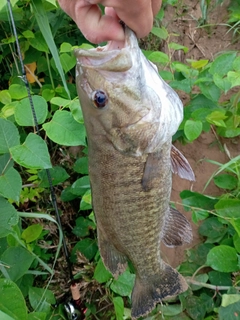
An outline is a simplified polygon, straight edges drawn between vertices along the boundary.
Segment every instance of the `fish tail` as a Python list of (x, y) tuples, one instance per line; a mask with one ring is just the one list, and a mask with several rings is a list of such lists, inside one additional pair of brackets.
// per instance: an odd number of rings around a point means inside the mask
[(158, 273), (151, 277), (146, 279), (141, 279), (137, 274), (136, 277), (135, 284), (133, 289), (132, 296), (132, 319), (136, 319), (149, 313), (154, 308), (156, 304), (162, 301), (163, 299), (172, 297), (177, 295), (187, 290), (188, 286), (184, 278), (177, 271), (167, 264), (163, 262), (163, 267)]

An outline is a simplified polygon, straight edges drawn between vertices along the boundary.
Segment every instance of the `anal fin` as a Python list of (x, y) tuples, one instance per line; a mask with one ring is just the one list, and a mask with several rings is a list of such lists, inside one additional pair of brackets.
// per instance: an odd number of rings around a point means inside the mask
[(158, 273), (144, 279), (141, 279), (137, 273), (135, 283), (132, 294), (132, 320), (137, 319), (141, 316), (145, 316), (147, 314), (152, 311), (156, 304), (160, 302), (164, 299), (174, 297), (179, 294), (187, 290), (188, 286), (184, 278), (174, 269), (163, 261), (161, 263), (161, 268)]
[(192, 229), (190, 224), (184, 215), (179, 212), (178, 210), (171, 208), (169, 208), (169, 213), (166, 217), (166, 219), (164, 227), (164, 231), (163, 235), (162, 240), (165, 245), (169, 247), (174, 247), (183, 245), (185, 243), (190, 243), (192, 240)]
[(127, 257), (123, 254), (118, 251), (111, 242), (104, 238), (103, 234), (101, 234), (98, 230), (98, 241), (100, 253), (104, 264), (107, 269), (112, 273), (115, 278), (117, 278), (119, 274), (123, 273), (126, 269), (128, 263), (127, 262)]
[(172, 172), (179, 175), (181, 178), (186, 179), (191, 181), (195, 181), (195, 176), (193, 171), (188, 161), (178, 149), (173, 145), (172, 144), (171, 153), (171, 160)]

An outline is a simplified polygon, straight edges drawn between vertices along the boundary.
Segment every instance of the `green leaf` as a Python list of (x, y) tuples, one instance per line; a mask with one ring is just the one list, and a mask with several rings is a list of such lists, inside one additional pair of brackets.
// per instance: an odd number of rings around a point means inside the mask
[(131, 293), (134, 283), (135, 279), (135, 275), (126, 270), (124, 273), (119, 276), (117, 280), (115, 278), (113, 281), (110, 286), (111, 290), (113, 291), (121, 296), (129, 296)]
[(199, 221), (204, 220), (209, 217), (209, 213), (207, 211), (199, 210), (193, 210), (192, 213), (192, 221), (197, 224)]
[(197, 121), (191, 120), (187, 120), (184, 126), (184, 132), (188, 140), (192, 141), (198, 138), (202, 131), (202, 122), (198, 120)]
[(231, 304), (226, 307), (222, 307), (222, 306), (218, 309), (219, 313), (219, 320), (240, 320), (240, 303), (238, 300), (238, 302)]
[(215, 217), (211, 217), (209, 218), (203, 222), (199, 228), (199, 234), (208, 238), (208, 242), (214, 243), (215, 242), (219, 241), (223, 238), (227, 231), (227, 228)]
[(14, 146), (18, 145), (20, 142), (20, 137), (17, 129), (15, 125), (10, 121), (3, 119), (0, 118), (0, 154), (7, 153), (9, 153), (9, 149)]
[(1, 91), (0, 92), (0, 102), (5, 105), (10, 104), (12, 100), (11, 97), (11, 96), (8, 90), (3, 90)]
[[(45, 312), (31, 312), (33, 313), (29, 313), (28, 316), (27, 320), (46, 320), (47, 316), (47, 313)], [(57, 320), (54, 318), (53, 318), (53, 319)]]
[(158, 28), (160, 27), (153, 27), (151, 31), (151, 33), (160, 38), (161, 39), (162, 39), (166, 40), (168, 37), (168, 32), (164, 27)]
[(88, 158), (86, 157), (82, 157), (80, 158), (74, 163), (73, 170), (78, 173), (84, 174), (88, 174)]
[(215, 271), (210, 271), (208, 274), (210, 283), (217, 286), (231, 286), (232, 284), (231, 273), (227, 273)]
[(51, 305), (55, 303), (56, 301), (53, 293), (49, 290), (43, 288), (31, 287), (29, 290), (29, 300), (32, 307), (35, 311), (42, 312), (46, 312), (46, 313), (50, 312), (51, 308)]
[(223, 294), (222, 297), (222, 301), (221, 306), (223, 307), (227, 307), (229, 305), (240, 301), (240, 295), (238, 294)]
[(12, 84), (11, 86), (10, 84), (9, 91), (10, 94), (12, 99), (14, 99), (19, 100), (24, 98), (28, 96), (28, 93), (25, 85), (24, 84), (22, 85), (16, 84)]
[(29, 38), (28, 40), (31, 46), (37, 50), (42, 52), (49, 53), (49, 49), (47, 44), (41, 32), (36, 32), (33, 38)]
[[(207, 274), (205, 273), (197, 275), (193, 278), (197, 281), (201, 283), (207, 283), (207, 282), (209, 278)], [(192, 284), (190, 286), (192, 290), (192, 291), (196, 291), (201, 289), (204, 286), (200, 285), (196, 285)]]
[[(212, 197), (209, 197), (199, 193), (190, 191), (189, 190), (185, 190), (180, 193), (180, 194), (181, 199), (183, 200), (183, 204), (192, 207), (199, 208), (207, 210), (213, 210), (214, 208), (214, 206), (218, 201), (219, 200)], [(189, 210), (189, 208), (184, 209), (187, 210), (185, 209)]]
[[(8, 279), (0, 279), (0, 318), (3, 320), (7, 320), (11, 319), (18, 320), (27, 320), (27, 309), (25, 301), (23, 296), (20, 290), (16, 284), (10, 280)], [(9, 318), (1, 313), (7, 314), (7, 315), (12, 318)]]
[(239, 86), (240, 84), (240, 71), (236, 72), (232, 71), (229, 71), (227, 75), (227, 79), (231, 84), (231, 88), (236, 87), (234, 86)]
[(201, 69), (208, 64), (209, 60), (199, 60), (197, 61), (191, 61), (191, 67), (195, 69)]
[(191, 84), (191, 79), (183, 79), (185, 80), (177, 81), (179, 80), (174, 80), (169, 83), (169, 84), (173, 89), (177, 90), (181, 90), (187, 93), (190, 93), (192, 89)]
[(18, 216), (16, 209), (6, 200), (4, 198), (0, 197), (0, 209), (1, 207), (0, 214), (0, 238), (6, 237), (8, 234), (12, 233), (13, 230), (12, 227), (13, 226), (17, 224), (19, 219)]
[(223, 78), (217, 74), (214, 74), (213, 77), (214, 82), (218, 88), (219, 88), (224, 91), (225, 95), (228, 92), (231, 87), (231, 83), (227, 78)]
[[(22, 99), (16, 107), (15, 110), (15, 119), (19, 126), (35, 126), (35, 124), (30, 103), (29, 98), (24, 98), (26, 99)], [(36, 112), (37, 124), (41, 124), (46, 120), (48, 112), (47, 102), (46, 101), (43, 97), (34, 95), (36, 96), (32, 96), (33, 103), (35, 112)]]
[(63, 97), (53, 97), (50, 102), (53, 104), (58, 106), (61, 107), (65, 108), (66, 107), (70, 104), (71, 100), (62, 98)]
[(64, 53), (60, 55), (60, 60), (63, 68), (65, 72), (66, 73), (71, 70), (71, 69), (75, 67), (76, 63), (76, 58), (73, 56), (66, 53)]
[(157, 63), (165, 65), (169, 63), (170, 61), (168, 55), (162, 52), (152, 52), (148, 57), (149, 60), (155, 63)]
[(90, 220), (83, 217), (78, 217), (76, 221), (76, 226), (74, 227), (72, 232), (78, 237), (85, 237), (89, 235), (91, 230), (95, 229), (95, 224)]
[(240, 71), (240, 56), (239, 56), (237, 57), (236, 57), (234, 61), (232, 66), (235, 71)]
[(203, 94), (204, 95), (209, 99), (215, 102), (218, 102), (219, 98), (220, 98), (221, 92), (219, 88), (213, 83), (215, 82), (205, 81), (198, 84), (200, 89)]
[(10, 148), (10, 152), (12, 156), (13, 159), (19, 164), (27, 168), (34, 169), (44, 169), (51, 168), (50, 156), (49, 155), (46, 143), (41, 137), (35, 134), (31, 133), (27, 136), (27, 137), (24, 143), (21, 145)]
[(12, 281), (16, 281), (20, 278), (27, 272), (31, 265), (34, 259), (33, 255), (32, 255), (24, 248), (19, 246), (17, 247), (10, 247), (2, 254), (1, 259), (7, 266), (10, 266), (7, 268), (7, 272), (9, 276)]
[(103, 263), (102, 259), (99, 259), (98, 263), (95, 269), (93, 278), (99, 283), (104, 283), (108, 281), (108, 280), (112, 278), (112, 274), (106, 269)]
[(240, 200), (236, 199), (221, 199), (216, 203), (215, 207), (217, 214), (218, 214), (222, 217), (237, 218), (239, 218), (240, 206)]
[(226, 127), (226, 125), (224, 121), (227, 117), (225, 114), (227, 112), (224, 110), (220, 110), (222, 111), (214, 111), (207, 116), (206, 119), (208, 122), (217, 126), (221, 126)]
[(72, 252), (72, 253), (74, 256), (77, 250), (78, 250), (89, 260), (90, 260), (94, 257), (97, 252), (97, 248), (98, 249), (96, 241), (94, 239), (86, 238), (77, 243), (74, 248)]
[(71, 192), (76, 195), (80, 196), (84, 195), (87, 190), (90, 189), (90, 183), (89, 176), (85, 176), (81, 178), (76, 180), (73, 184), (71, 188)]
[(220, 245), (211, 249), (207, 256), (207, 260), (206, 264), (216, 271), (225, 272), (231, 272), (238, 271), (239, 269), (238, 264), (237, 253), (236, 249), (229, 246), (224, 245)]
[(217, 74), (221, 76), (227, 75), (228, 71), (232, 70), (232, 66), (237, 54), (237, 52), (229, 52), (231, 53), (226, 53), (222, 54), (215, 59), (212, 63), (210, 67), (209, 71), (212, 75)]
[(70, 105), (69, 106), (70, 109), (73, 116), (76, 121), (82, 124), (84, 123), (83, 115), (82, 112), (82, 108), (81, 110), (79, 99), (71, 101)]
[(0, 310), (0, 319), (7, 320), (15, 320), (15, 318), (13, 318), (8, 315)]
[(73, 146), (86, 145), (85, 138), (86, 135), (84, 125), (75, 121), (71, 113), (67, 111), (63, 110), (64, 111), (57, 110), (52, 119), (49, 123), (44, 124), (43, 127), (50, 139), (57, 143), (62, 145)]
[(114, 310), (115, 310), (116, 320), (121, 320), (123, 319), (124, 311), (124, 303), (122, 298), (120, 297), (115, 297), (113, 298)]
[(63, 42), (60, 47), (60, 53), (68, 52), (72, 52), (73, 49), (71, 44), (66, 42)]
[(161, 305), (160, 308), (161, 312), (164, 316), (168, 316), (172, 317), (177, 315), (181, 313), (183, 310), (182, 305), (178, 304), (172, 304), (167, 305)]
[(172, 42), (170, 43), (169, 44), (169, 48), (176, 50), (183, 50), (184, 52), (185, 53), (186, 53), (190, 50), (185, 46), (181, 45), (177, 43)]
[[(59, 166), (54, 166), (54, 167), (49, 169), (49, 171), (52, 181), (52, 185), (54, 186), (65, 181), (70, 177), (64, 168)], [(48, 175), (47, 174), (46, 170), (41, 170), (38, 174), (39, 179), (40, 177), (41, 183), (40, 181), (39, 187), (43, 187), (44, 188), (49, 187)]]
[(43, 229), (42, 225), (38, 224), (34, 224), (30, 226), (23, 230), (21, 237), (23, 239), (27, 242), (25, 243), (30, 243), (38, 239), (41, 234)]
[(238, 179), (234, 176), (227, 174), (221, 174), (219, 175), (214, 177), (214, 183), (220, 188), (227, 189), (231, 190), (237, 187), (238, 181)]
[(10, 169), (5, 171), (4, 173), (0, 172), (0, 194), (4, 197), (18, 202), (20, 198), (20, 195), (22, 187), (22, 180), (20, 175), (17, 170), (13, 169), (15, 168), (10, 168)]
[(91, 191), (90, 189), (85, 192), (85, 193), (82, 197), (80, 205), (80, 210), (87, 210), (92, 209), (92, 198)]

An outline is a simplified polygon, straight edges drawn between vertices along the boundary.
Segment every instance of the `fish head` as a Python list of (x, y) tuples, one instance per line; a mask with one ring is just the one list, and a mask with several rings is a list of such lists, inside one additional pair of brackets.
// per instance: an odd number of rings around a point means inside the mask
[[(156, 66), (147, 60), (139, 48), (137, 39), (135, 33), (127, 27), (125, 29), (125, 41), (111, 41), (105, 46), (87, 50), (79, 49), (74, 52), (77, 58), (77, 75), (76, 79), (77, 83), (77, 87), (88, 135), (90, 131), (92, 135), (104, 136), (108, 138), (117, 150), (134, 155), (141, 155), (145, 152), (153, 152), (159, 145), (163, 145), (176, 131), (181, 121), (181, 117), (182, 109), (178, 113), (177, 120), (171, 117), (169, 111), (169, 101), (172, 97), (167, 97), (169, 94), (169, 87), (172, 95), (173, 90), (160, 78)], [(168, 120), (166, 118), (166, 111), (163, 110), (163, 102), (167, 101), (166, 106)], [(174, 96), (174, 103), (179, 100)]]

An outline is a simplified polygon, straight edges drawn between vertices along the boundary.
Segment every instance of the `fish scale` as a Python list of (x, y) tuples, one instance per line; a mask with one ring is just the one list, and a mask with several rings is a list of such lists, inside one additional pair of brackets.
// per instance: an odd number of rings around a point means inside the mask
[(182, 120), (182, 104), (177, 95), (159, 76), (157, 70), (144, 56), (138, 46), (136, 36), (130, 29), (126, 28), (126, 38), (125, 43), (109, 43), (106, 47), (89, 50), (76, 50), (77, 64), (77, 87), (82, 109), (88, 140), (89, 164), (89, 175), (91, 184), (93, 208), (96, 219), (98, 240), (101, 257), (106, 267), (116, 277), (126, 269), (129, 259), (135, 268), (136, 277), (132, 295), (132, 319), (148, 314), (156, 304), (166, 298), (174, 296), (186, 290), (187, 284), (184, 278), (161, 259), (160, 244), (162, 240), (167, 246), (176, 246), (191, 241), (191, 227), (185, 217), (176, 210), (170, 208), (169, 204), (172, 184), (171, 169), (190, 180), (195, 178), (187, 161), (176, 148), (172, 148), (171, 139)]

